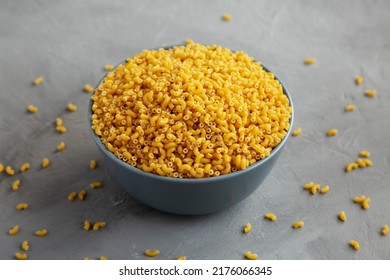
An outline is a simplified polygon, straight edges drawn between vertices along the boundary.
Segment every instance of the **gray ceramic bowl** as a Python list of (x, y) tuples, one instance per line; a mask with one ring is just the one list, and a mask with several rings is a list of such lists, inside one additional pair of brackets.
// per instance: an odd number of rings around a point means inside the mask
[[(114, 178), (126, 189), (131, 196), (149, 206), (162, 211), (176, 214), (193, 215), (207, 214), (219, 211), (234, 205), (246, 198), (256, 190), (267, 176), (273, 167), (283, 148), (288, 138), (292, 128), (294, 115), (292, 100), (287, 90), (279, 80), (282, 85), (285, 94), (288, 98), (292, 109), (292, 115), (290, 121), (290, 127), (286, 136), (272, 151), (270, 156), (251, 165), (247, 169), (216, 177), (195, 179), (175, 178), (161, 176), (145, 172), (120, 160), (112, 153), (108, 150), (91, 128), (92, 135), (104, 158), (105, 164)], [(92, 116), (92, 99), (89, 104), (89, 124), (91, 124)], [(269, 72), (267, 68), (263, 66), (264, 69)]]

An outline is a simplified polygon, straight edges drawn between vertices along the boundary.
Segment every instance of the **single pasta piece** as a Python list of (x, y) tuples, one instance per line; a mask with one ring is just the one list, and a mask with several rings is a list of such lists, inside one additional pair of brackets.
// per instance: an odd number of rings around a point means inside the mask
[(28, 209), (29, 205), (26, 203), (20, 203), (16, 205), (16, 210), (24, 210)]
[(63, 126), (56, 126), (56, 131), (62, 133), (66, 133), (67, 132), (67, 128)]
[(36, 113), (38, 110), (39, 109), (35, 106), (30, 104), (29, 106), (28, 104), (27, 111), (31, 113)]
[(93, 189), (102, 187), (103, 185), (101, 182), (95, 181), (90, 183), (90, 187), (93, 188)]
[(364, 81), (362, 76), (361, 75), (357, 75), (355, 79), (355, 80), (356, 85), (361, 85), (363, 82)]
[(27, 258), (27, 254), (18, 252), (16, 253), (15, 254), (15, 258), (18, 260), (26, 260)]
[(320, 190), (321, 187), (320, 184), (317, 184), (313, 185), (310, 189), (311, 194), (314, 195), (316, 194), (318, 190)]
[(35, 78), (33, 82), (34, 85), (39, 85), (43, 83), (44, 79), (42, 76), (39, 76)]
[(338, 215), (339, 220), (343, 222), (345, 222), (347, 218), (346, 219), (346, 215), (344, 211), (340, 211)]
[(61, 151), (65, 149), (65, 143), (64, 142), (60, 142), (60, 143), (57, 147), (57, 151)]
[(89, 231), (91, 227), (91, 222), (89, 220), (85, 220), (84, 223), (84, 227), (83, 227), (85, 231)]
[(358, 164), (355, 162), (350, 162), (352, 163), (348, 163), (345, 168), (345, 171), (348, 172), (349, 172), (354, 169), (358, 168)]
[(359, 168), (363, 168), (366, 167), (366, 164), (364, 160), (360, 158), (359, 157), (356, 161), (356, 163), (357, 163)]
[(77, 193), (76, 192), (72, 192), (70, 193), (69, 193), (68, 197), (68, 201), (74, 201), (75, 197), (76, 199)]
[(302, 228), (304, 226), (304, 222), (302, 221), (297, 221), (293, 224), (293, 228), (298, 229), (298, 228)]
[(20, 186), (20, 180), (18, 179), (16, 180), (12, 183), (11, 188), (14, 192), (15, 191), (19, 190)]
[(28, 241), (26, 240), (22, 242), (21, 245), (21, 249), (25, 251), (29, 251), (30, 246), (29, 245)]
[(81, 201), (83, 201), (85, 198), (87, 194), (88, 193), (84, 190), (81, 190), (78, 194), (78, 199)]
[(87, 93), (90, 93), (94, 91), (94, 89), (90, 84), (86, 84), (83, 89), (85, 89), (83, 90)]
[(361, 203), (367, 198), (363, 195), (361, 196), (354, 197), (353, 201), (356, 203)]
[(245, 257), (249, 260), (254, 260), (258, 259), (258, 255), (255, 253), (253, 253), (249, 251), (248, 250), (245, 254)]
[(222, 17), (223, 20), (225, 21), (229, 21), (233, 18), (232, 17), (230, 14), (226, 13), (224, 13)]
[(293, 136), (297, 136), (301, 134), (301, 130), (302, 131), (300, 127), (299, 127), (295, 129), (292, 133)]
[(323, 194), (325, 194), (329, 192), (330, 188), (330, 186), (326, 185), (328, 186), (325, 186), (320, 189), (320, 193)]
[(100, 260), (108, 260), (108, 257), (106, 256), (102, 256), (101, 255)]
[(312, 190), (310, 189), (314, 186), (314, 182), (310, 181), (311, 182), (306, 183), (303, 188), (307, 190)]
[(107, 224), (103, 221), (98, 221), (97, 223), (96, 221), (93, 225), (93, 230), (96, 231), (97, 231), (105, 227), (106, 225)]
[(75, 112), (77, 110), (77, 106), (71, 103), (69, 103), (67, 107), (67, 110), (71, 112)]
[(251, 225), (252, 224), (248, 223), (244, 226), (243, 231), (246, 235), (247, 234), (251, 231)]
[(306, 65), (310, 65), (315, 63), (316, 61), (316, 59), (314, 58), (306, 58), (305, 60), (304, 58), (304, 62)]
[(0, 164), (0, 172), (3, 172), (4, 170), (4, 165), (2, 164)]
[(382, 227), (381, 234), (385, 236), (386, 235), (388, 235), (389, 231), (389, 226), (386, 224)]
[(366, 197), (362, 202), (361, 204), (363, 209), (367, 210), (370, 206), (371, 199), (368, 197)]
[(16, 173), (15, 172), (12, 168), (11, 166), (6, 166), (5, 171), (7, 175), (12, 176)]
[(187, 258), (187, 257), (183, 255), (178, 257), (177, 256), (176, 260), (186, 260)]
[(63, 126), (63, 119), (61, 118), (56, 118), (56, 126)]
[(19, 225), (15, 225), (15, 226), (10, 229), (9, 229), (8, 233), (10, 234), (8, 235), (14, 235), (18, 233), (19, 233), (20, 229)]
[(114, 67), (115, 66), (111, 64), (107, 64), (104, 66), (104, 70), (109, 71), (113, 69)]
[(376, 90), (371, 89), (367, 89), (365, 92), (365, 96), (370, 97), (374, 97), (376, 94)]
[(43, 237), (47, 235), (48, 232), (47, 229), (40, 229), (42, 230), (37, 230), (35, 233), (35, 235), (39, 237)]
[(350, 240), (350, 244), (349, 242), (350, 245), (353, 249), (358, 250), (360, 249), (360, 245), (358, 241), (354, 240)]
[(91, 160), (90, 163), (90, 165), (89, 165), (91, 169), (96, 169), (97, 165), (97, 164), (96, 160)]
[(94, 260), (92, 258), (86, 257), (82, 260)]
[(188, 38), (184, 40), (185, 44), (190, 44), (194, 43), (192, 39), (190, 38)]
[(371, 156), (371, 153), (370, 152), (365, 150), (361, 150), (359, 154), (360, 157), (364, 157), (367, 158)]
[(47, 168), (50, 164), (50, 160), (48, 158), (44, 158), (42, 161), (42, 166), (43, 168)]
[(28, 163), (23, 163), (20, 168), (20, 171), (23, 172), (24, 172), (30, 169), (30, 164)]
[(150, 257), (154, 257), (159, 255), (160, 253), (160, 251), (158, 250), (152, 250), (146, 249), (148, 250), (144, 250), (146, 251), (144, 252), (146, 256)]
[(336, 129), (331, 129), (327, 131), (326, 134), (328, 137), (335, 136), (338, 132), (338, 130)]
[(277, 217), (274, 213), (270, 212), (268, 214), (267, 212), (264, 216), (265, 218), (270, 220), (272, 221), (276, 221), (277, 219)]
[(350, 105), (346, 105), (344, 108), (345, 111), (348, 112), (354, 111), (356, 108), (357, 107), (353, 104), (348, 104)]
[(363, 161), (366, 165), (367, 166), (369, 167), (373, 165), (373, 162), (369, 159), (363, 159)]

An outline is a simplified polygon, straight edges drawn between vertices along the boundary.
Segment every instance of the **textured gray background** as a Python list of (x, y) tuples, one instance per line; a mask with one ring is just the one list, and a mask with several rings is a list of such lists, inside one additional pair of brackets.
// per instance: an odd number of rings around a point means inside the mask
[[(246, 250), (257, 252), (261, 259), (390, 259), (390, 236), (384, 237), (379, 234), (382, 225), (390, 222), (390, 153), (389, 149), (390, 87), (390, 1), (227, 1), (102, 1), (24, 1), (0, 0), (0, 162), (18, 167), (24, 162), (32, 163), (31, 171), (11, 177), (0, 173), (0, 259), (11, 259), (23, 240), (30, 240), (29, 259), (79, 259), (106, 255), (111, 259), (144, 259), (144, 249), (160, 248), (160, 259), (173, 259), (180, 255), (187, 255), (189, 259), (242, 259)], [(110, 177), (101, 164), (97, 170), (89, 169), (89, 159), (102, 160), (89, 132), (86, 113), (89, 96), (81, 91), (85, 83), (96, 84), (104, 74), (103, 67), (105, 63), (117, 63), (143, 49), (182, 43), (188, 37), (204, 44), (218, 44), (232, 49), (245, 51), (275, 72), (291, 92), (295, 106), (296, 126), (302, 127), (302, 135), (290, 140), (271, 174), (255, 193), (239, 205), (214, 215), (191, 217), (164, 214), (144, 206), (127, 195)], [(343, 169), (346, 163), (356, 159), (361, 148), (372, 151), (373, 167), (346, 174)], [(68, 192), (88, 189), (89, 181), (102, 180), (105, 188), (90, 191), (86, 201), (67, 202)], [(310, 180), (331, 186), (330, 192), (323, 196), (312, 196), (302, 190), (302, 185)], [(82, 228), (83, 219), (105, 220), (108, 227), (98, 232), (85, 232)], [(371, 209), (365, 211), (351, 201), (353, 196), (363, 194), (372, 197)], [(59, 116), (63, 117), (68, 133), (61, 135), (55, 132), (53, 121)], [(278, 216), (277, 222), (271, 223), (263, 219), (263, 213), (274, 211)], [(21, 190), (13, 193), (8, 186), (17, 178), (22, 180)], [(32, 232), (45, 226), (50, 232), (45, 238), (35, 237)], [(356, 252), (347, 246), (350, 239), (360, 240), (361, 250)], [(15, 236), (7, 236), (8, 229), (15, 224), (21, 225), (21, 232)], [(48, 156), (53, 161), (49, 169), (40, 169), (41, 158)], [(30, 209), (23, 212), (15, 210), (15, 205), (21, 201), (30, 203)], [(363, 93), (365, 88), (375, 88), (379, 94), (370, 100)], [(31, 103), (39, 106), (39, 113), (27, 114), (24, 108)], [(74, 102), (80, 110), (70, 114), (64, 110), (68, 102)], [(294, 231), (290, 224), (299, 219), (305, 220), (305, 227)], [(339, 129), (337, 137), (327, 138), (324, 133), (333, 126)], [(32, 80), (40, 75), (44, 76), (45, 82), (37, 88), (31, 85)], [(339, 210), (345, 210), (348, 219), (346, 223), (339, 222), (336, 217)], [(353, 101), (358, 110), (346, 114), (342, 108)], [(311, 66), (303, 66), (303, 58), (317, 57), (317, 63)], [(365, 83), (358, 87), (353, 83), (356, 74), (364, 75)], [(67, 149), (60, 153), (53, 152), (60, 141), (66, 141)], [(249, 221), (254, 228), (249, 235), (242, 234), (242, 228)], [(221, 21), (224, 11), (232, 14), (232, 22)]]

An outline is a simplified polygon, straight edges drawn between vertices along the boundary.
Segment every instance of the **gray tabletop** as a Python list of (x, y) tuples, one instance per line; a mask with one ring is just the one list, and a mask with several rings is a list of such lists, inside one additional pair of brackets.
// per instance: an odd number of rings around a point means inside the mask
[[(111, 259), (145, 259), (144, 249), (158, 249), (162, 252), (156, 259), (173, 259), (184, 254), (190, 259), (243, 259), (246, 251), (256, 252), (261, 259), (390, 259), (390, 237), (379, 234), (384, 223), (390, 224), (390, 153), (389, 149), (390, 87), (390, 1), (154, 1), (21, 1), (5, 0), (0, 3), (0, 163), (18, 168), (25, 162), (31, 163), (31, 169), (24, 173), (17, 172), (11, 177), (0, 172), (0, 259), (12, 259), (24, 239), (30, 242), (29, 259), (69, 259), (98, 258), (103, 255)], [(104, 74), (103, 65), (117, 63), (141, 50), (166, 45), (181, 44), (187, 37), (204, 44), (217, 44), (235, 50), (242, 50), (254, 57), (276, 73), (290, 91), (295, 107), (295, 127), (302, 127), (302, 134), (289, 140), (273, 171), (256, 192), (240, 204), (219, 213), (203, 216), (179, 216), (162, 213), (133, 200), (107, 173), (98, 150), (90, 135), (87, 119), (87, 105), (90, 95), (83, 92), (84, 83), (95, 85)], [(346, 163), (356, 160), (362, 149), (372, 152), (373, 167), (344, 172)], [(329, 194), (311, 196), (302, 186), (309, 181), (331, 186)], [(83, 230), (84, 219), (107, 221), (107, 227), (97, 232)], [(67, 202), (68, 193), (88, 188), (86, 201)], [(371, 197), (371, 207), (365, 211), (351, 200), (359, 194)], [(62, 117), (68, 130), (65, 134), (56, 133), (54, 122), (57, 117)], [(263, 214), (272, 211), (279, 217), (273, 224), (264, 219)], [(49, 234), (41, 238), (34, 236), (35, 229), (48, 228)], [(17, 224), (22, 228), (16, 236), (8, 236), (8, 229)], [(103, 181), (102, 189), (89, 190), (90, 181)], [(361, 249), (355, 252), (348, 244), (351, 239), (359, 240)], [(318, 61), (309, 67), (302, 64), (305, 57), (315, 57)], [(303, 228), (295, 231), (291, 226), (297, 219), (306, 222)], [(378, 94), (372, 98), (364, 97), (364, 90), (374, 88)], [(11, 191), (10, 186), (15, 179), (22, 181), (19, 191)], [(29, 203), (29, 209), (17, 212), (15, 205), (21, 202)], [(27, 113), (26, 108), (31, 103), (40, 109), (35, 115)], [(325, 137), (326, 130), (337, 127), (339, 133), (334, 137)], [(77, 105), (78, 111), (71, 113), (65, 110), (69, 101)], [(43, 157), (51, 159), (51, 165), (46, 170), (40, 167)], [(342, 209), (348, 215), (345, 223), (338, 221), (337, 215)], [(44, 83), (33, 87), (32, 82), (36, 76), (44, 76)], [(252, 230), (247, 236), (241, 232), (247, 222), (252, 223)], [(364, 83), (358, 87), (353, 80), (359, 73), (364, 77)], [(88, 167), (90, 159), (97, 159), (99, 166), (94, 171)], [(357, 105), (354, 112), (344, 112), (344, 106), (351, 103)], [(55, 148), (63, 140), (67, 146), (63, 152), (55, 152)], [(230, 22), (223, 21), (221, 17), (225, 12), (233, 15)]]

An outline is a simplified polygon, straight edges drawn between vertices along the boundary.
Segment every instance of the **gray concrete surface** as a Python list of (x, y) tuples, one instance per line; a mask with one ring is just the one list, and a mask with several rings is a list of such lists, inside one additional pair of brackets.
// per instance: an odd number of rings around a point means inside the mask
[[(143, 250), (157, 248), (162, 252), (158, 259), (172, 259), (184, 254), (190, 259), (242, 259), (246, 250), (257, 252), (261, 259), (390, 259), (390, 236), (380, 236), (381, 225), (390, 222), (390, 153), (389, 149), (390, 89), (390, 1), (205, 1), (102, 1), (24, 1), (2, 0), (0, 6), (0, 163), (18, 167), (25, 161), (33, 165), (28, 172), (10, 177), (0, 173), (0, 259), (11, 259), (23, 240), (30, 241), (29, 259), (68, 259), (97, 258), (104, 254), (111, 259), (144, 259)], [(291, 92), (296, 110), (296, 126), (302, 127), (302, 135), (291, 139), (271, 174), (255, 193), (239, 205), (214, 215), (191, 217), (164, 214), (144, 206), (127, 195), (106, 172), (102, 163), (97, 170), (88, 169), (89, 159), (95, 159), (101, 164), (101, 157), (89, 133), (86, 113), (89, 96), (81, 91), (85, 83), (96, 84), (104, 74), (103, 67), (105, 63), (117, 63), (143, 49), (182, 43), (188, 37), (204, 44), (218, 44), (232, 49), (245, 51), (275, 72)], [(346, 174), (344, 169), (345, 164), (356, 159), (361, 148), (371, 151), (374, 166)], [(84, 201), (67, 202), (68, 192), (88, 189), (89, 181), (102, 180), (105, 186), (96, 190), (88, 190), (88, 198)], [(302, 189), (302, 185), (310, 180), (332, 186), (329, 194), (312, 196)], [(108, 227), (98, 232), (85, 232), (82, 228), (83, 219), (105, 220)], [(353, 197), (362, 193), (372, 198), (371, 208), (366, 212), (351, 201)], [(63, 117), (68, 133), (61, 135), (55, 132), (53, 121), (59, 116)], [(264, 220), (262, 215), (269, 211), (276, 212), (278, 219), (274, 224)], [(21, 232), (15, 236), (7, 236), (8, 229), (15, 224), (20, 224)], [(350, 239), (359, 240), (362, 249), (356, 252), (347, 245)], [(35, 230), (44, 227), (50, 231), (43, 239), (32, 235)], [(10, 184), (17, 178), (21, 179), (21, 189), (17, 192), (10, 191)], [(64, 111), (69, 101), (75, 103), (79, 109), (74, 114)], [(38, 88), (31, 85), (32, 80), (40, 74), (46, 79)], [(39, 106), (39, 112), (29, 115), (25, 110), (29, 103)], [(40, 169), (42, 157), (49, 157), (52, 163), (49, 169)], [(339, 222), (336, 217), (339, 210), (345, 210), (348, 219), (346, 223)], [(30, 209), (16, 212), (15, 205), (20, 202), (30, 203)], [(378, 93), (373, 99), (363, 96), (366, 88), (376, 89)], [(366, 83), (360, 86), (354, 85), (354, 76), (363, 74)], [(305, 227), (294, 231), (291, 226), (297, 219), (305, 221)], [(346, 113), (342, 108), (349, 103), (357, 104), (356, 112)], [(340, 134), (328, 139), (324, 133), (335, 126)], [(62, 140), (68, 145), (65, 151), (56, 154), (55, 147)], [(318, 62), (311, 66), (303, 66), (305, 57), (316, 57)], [(252, 223), (252, 232), (247, 235), (242, 234), (242, 227), (248, 222)], [(232, 22), (221, 21), (224, 11), (232, 15)]]

